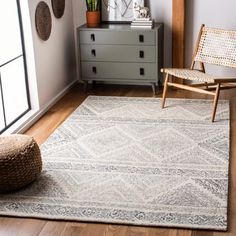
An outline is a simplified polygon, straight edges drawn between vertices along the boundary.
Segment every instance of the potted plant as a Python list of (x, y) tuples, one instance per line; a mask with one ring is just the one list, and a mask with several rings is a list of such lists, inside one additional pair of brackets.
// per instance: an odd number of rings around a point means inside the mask
[(87, 22), (87, 26), (90, 27), (96, 27), (100, 24), (101, 20), (100, 9), (100, 0), (84, 0), (86, 1), (87, 9), (86, 16)]

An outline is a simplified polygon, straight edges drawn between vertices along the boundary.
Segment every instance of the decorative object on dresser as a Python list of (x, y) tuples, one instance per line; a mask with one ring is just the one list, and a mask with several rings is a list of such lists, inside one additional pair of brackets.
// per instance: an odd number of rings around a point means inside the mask
[(44, 169), (39, 179), (30, 186), (15, 193), (0, 196), (0, 214), (27, 217), (98, 222), (117, 223), (148, 226), (184, 227), (189, 228), (227, 230), (227, 208), (229, 157), (229, 101), (219, 101), (219, 111), (217, 115), (222, 117), (219, 122), (211, 124), (209, 120), (210, 115), (207, 108), (211, 102), (210, 100), (169, 99), (169, 108), (161, 111), (159, 98), (89, 96), (46, 141), (41, 147), (44, 164)]
[(131, 24), (131, 28), (143, 28), (152, 29), (154, 24), (154, 21), (150, 18), (152, 17), (148, 17), (146, 18), (138, 18), (133, 20)]
[[(101, 4), (102, 20), (104, 22), (110, 22), (108, 23), (114, 22), (112, 23), (118, 22), (116, 23), (123, 22), (131, 22), (133, 19), (133, 0), (101, 0)], [(139, 2), (140, 4), (144, 1), (142, 0), (136, 0), (136, 2)]]
[(156, 86), (161, 82), (161, 76), (160, 69), (163, 64), (163, 24), (155, 24), (153, 29), (131, 29), (130, 25), (126, 24), (101, 24), (101, 26), (97, 28), (89, 28), (85, 25), (77, 28), (77, 32), (79, 41), (80, 61), (81, 71), (81, 78), (86, 84), (90, 81), (100, 81), (147, 85), (152, 85), (154, 95), (156, 92)]
[(98, 27), (101, 22), (100, 4), (100, 0), (85, 0), (86, 2), (87, 9), (86, 14), (87, 26), (90, 27)]
[(149, 8), (142, 6), (138, 5), (135, 1), (134, 10), (135, 14), (136, 13), (134, 17), (134, 19), (145, 18), (151, 17), (150, 16), (150, 12)]
[(144, 7), (144, 0), (133, 0), (133, 19), (135, 19), (139, 18), (140, 14), (137, 10), (137, 8), (136, 10), (137, 6)]
[(137, 5), (137, 3), (135, 3), (134, 8), (134, 12), (136, 12), (136, 13), (132, 22), (131, 23), (131, 27), (134, 28), (150, 28), (150, 30), (153, 26), (153, 20), (151, 18), (149, 8), (140, 6), (141, 5)]

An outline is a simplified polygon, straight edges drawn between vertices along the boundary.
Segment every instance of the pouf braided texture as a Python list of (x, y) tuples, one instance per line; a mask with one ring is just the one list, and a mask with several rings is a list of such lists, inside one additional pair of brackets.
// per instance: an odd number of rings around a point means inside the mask
[(15, 134), (7, 136), (0, 136), (0, 193), (4, 193), (17, 190), (27, 185), (33, 181), (38, 177), (41, 172), (42, 168), (42, 161), (39, 147), (33, 138), (26, 135)]

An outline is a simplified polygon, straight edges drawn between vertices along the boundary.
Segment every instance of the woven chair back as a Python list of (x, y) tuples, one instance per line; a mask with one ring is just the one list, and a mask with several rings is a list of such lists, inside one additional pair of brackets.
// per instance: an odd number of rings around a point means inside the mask
[(203, 27), (201, 36), (200, 41), (198, 47), (197, 53), (194, 60), (196, 61), (223, 66), (231, 67), (232, 68), (236, 68), (236, 31), (232, 31), (212, 28)]

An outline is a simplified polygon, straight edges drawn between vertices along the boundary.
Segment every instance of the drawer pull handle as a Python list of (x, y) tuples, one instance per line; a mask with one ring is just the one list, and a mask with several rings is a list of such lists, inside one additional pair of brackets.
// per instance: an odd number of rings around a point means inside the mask
[(139, 35), (139, 42), (142, 43), (144, 42), (144, 35)]
[(95, 34), (91, 34), (91, 41), (93, 41), (94, 43), (95, 39)]
[(139, 51), (139, 56), (140, 58), (144, 58), (144, 51), (140, 50), (142, 51)]
[(96, 51), (97, 50), (93, 49), (91, 51), (92, 56), (96, 57)]
[(140, 75), (144, 75), (144, 68), (140, 68)]
[(95, 74), (97, 74), (97, 69), (94, 65), (94, 67), (92, 67), (92, 72)]

